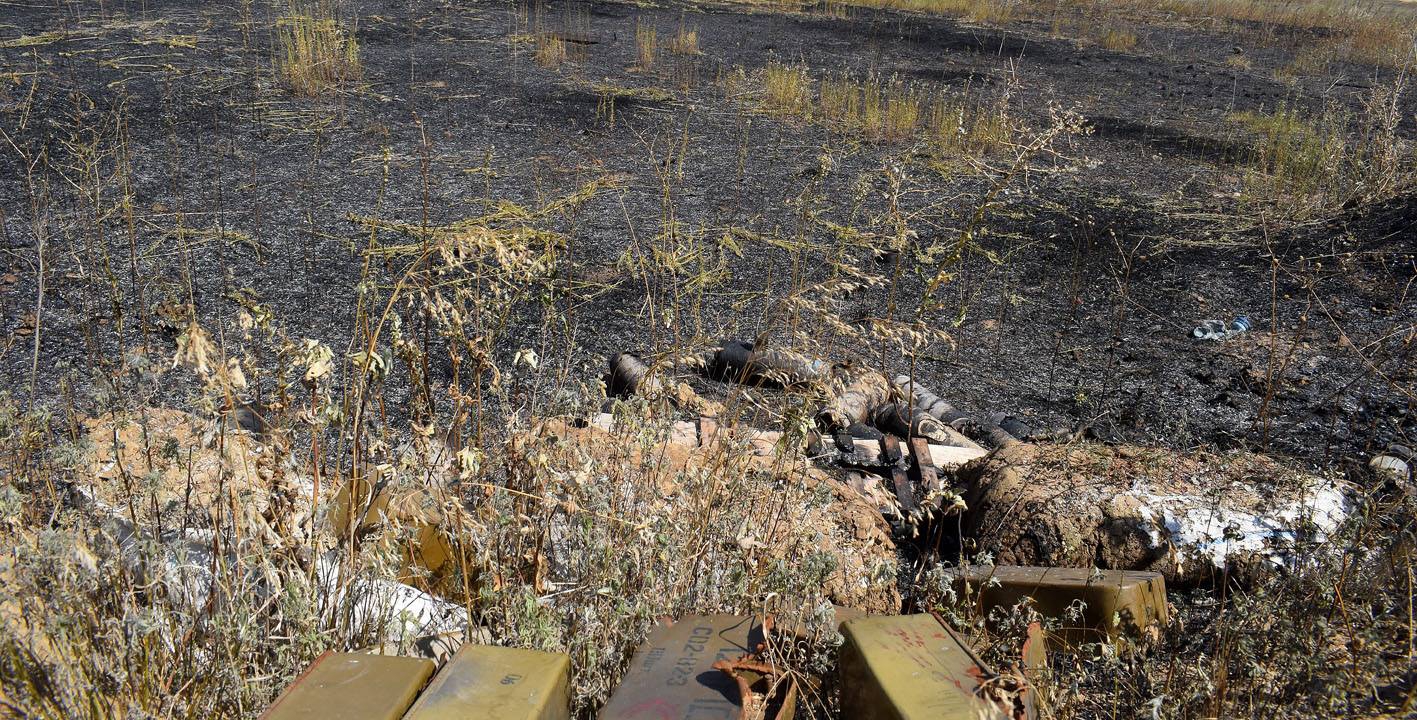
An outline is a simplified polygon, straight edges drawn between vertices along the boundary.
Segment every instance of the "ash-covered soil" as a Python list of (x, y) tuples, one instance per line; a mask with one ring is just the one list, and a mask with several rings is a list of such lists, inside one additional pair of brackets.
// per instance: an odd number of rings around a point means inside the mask
[[(925, 321), (950, 335), (918, 353), (917, 379), (976, 414), (1010, 411), (1042, 429), (1091, 427), (1102, 438), (1185, 447), (1249, 445), (1326, 465), (1397, 442), (1413, 445), (1414, 199), (1409, 196), (1302, 224), (1243, 205), (1234, 192), (1252, 141), (1229, 118), (1237, 112), (1338, 105), (1357, 112), (1368, 88), (1391, 79), (1390, 70), (1338, 65), (1320, 77), (1277, 80), (1288, 51), (1180, 26), (1144, 27), (1134, 50), (1115, 52), (1053, 36), (1045, 24), (1020, 23), (1001, 30), (948, 18), (853, 10), (842, 16), (686, 4), (550, 3), (538, 6), (369, 2), (353, 4), (364, 80), (316, 99), (293, 96), (273, 70), (272, 15), (243, 16), (240, 4), (186, 1), (94, 6), (6, 3), (0, 17), (0, 244), (0, 385), (56, 407), (87, 390), (122, 351), (148, 342), (166, 359), (175, 343), (155, 309), (191, 302), (212, 337), (235, 338), (239, 297), (259, 299), (290, 335), (348, 347), (370, 230), (352, 217), (437, 226), (481, 214), (489, 198), (535, 207), (602, 177), (617, 181), (557, 221), (571, 241), (560, 271), (576, 291), (526, 303), (501, 347), (504, 361), (527, 346), (574, 378), (591, 378), (616, 350), (665, 351), (680, 333), (711, 339), (779, 333), (778, 299), (825, 277), (824, 248), (845, 248), (836, 258), (893, 281), (847, 298), (833, 313), (862, 329), (878, 318), (909, 319), (937, 266), (910, 252), (878, 258), (872, 242), (843, 243), (828, 222), (880, 236), (891, 232), (888, 170), (902, 178), (899, 205), (919, 245), (953, 241), (1010, 160), (1007, 152), (982, 162), (933, 163), (910, 142), (869, 143), (807, 120), (764, 114), (723, 80), (740, 68), (751, 74), (770, 62), (803, 63), (813, 71), (895, 76), (926, 88), (1008, 100), (1015, 121), (1041, 130), (1052, 107), (1076, 110), (1092, 128), (1039, 155), (1003, 189)], [(745, 239), (740, 253), (717, 252), (728, 272), (682, 295), (670, 275), (627, 272), (623, 257), (645, 256), (670, 219), (710, 240), (732, 229), (799, 242), (807, 251)], [(660, 54), (653, 69), (636, 68), (636, 24), (667, 40), (683, 25), (697, 30), (700, 56)], [(907, 365), (892, 351), (823, 337), (822, 354), (867, 361), (894, 375)], [(1224, 342), (1195, 342), (1189, 332), (1200, 320), (1251, 316), (1255, 330)], [(532, 62), (536, 26), (571, 37), (569, 61), (554, 69)], [(113, 180), (125, 162), (134, 200), (131, 225)], [(1412, 133), (1412, 100), (1404, 98), (1402, 134)], [(673, 300), (679, 313), (671, 331), (661, 310)], [(395, 282), (376, 261), (373, 282)]]

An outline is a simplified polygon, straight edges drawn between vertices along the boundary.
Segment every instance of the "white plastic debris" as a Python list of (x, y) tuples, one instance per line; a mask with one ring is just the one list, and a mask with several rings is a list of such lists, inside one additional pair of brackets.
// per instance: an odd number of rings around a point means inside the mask
[(1226, 505), (1216, 499), (1184, 494), (1170, 495), (1138, 493), (1143, 517), (1150, 517), (1155, 524), (1144, 528), (1156, 548), (1168, 539), (1173, 549), (1178, 573), (1189, 562), (1206, 563), (1217, 569), (1223, 569), (1231, 558), (1239, 556), (1261, 556), (1277, 567), (1292, 566), (1302, 559), (1297, 546), (1306, 539), (1320, 545), (1335, 532), (1348, 514), (1349, 506), (1342, 489), (1332, 484), (1311, 487), (1303, 502), (1268, 513), (1259, 513)]
[(1250, 318), (1246, 315), (1240, 315), (1229, 323), (1216, 319), (1206, 320), (1192, 330), (1192, 336), (1197, 339), (1204, 340), (1219, 341), (1248, 331), (1252, 325)]
[[(410, 645), (421, 637), (465, 630), (468, 624), (467, 609), (401, 583), (346, 570), (339, 560), (339, 552), (331, 550), (317, 560), (316, 571), (319, 593), (329, 611), (348, 621), (340, 624), (372, 642), (374, 646), (400, 647)], [(140, 537), (120, 510), (97, 500), (83, 488), (75, 487), (81, 503), (101, 518), (109, 535), (113, 538), (125, 563), (163, 587), (167, 597), (186, 612), (199, 613), (208, 608), (212, 593), (230, 592), (232, 588), (220, 587), (214, 574), (213, 532), (203, 528), (165, 534), (158, 548), (143, 547), (153, 539)], [(250, 568), (239, 590), (257, 594), (256, 606), (280, 590), (287, 580), (270, 568)], [(151, 565), (156, 551), (163, 560), (160, 566)]]
[(322, 592), (339, 611), (349, 613), (349, 627), (377, 630), (378, 642), (393, 646), (422, 637), (464, 630), (469, 622), (465, 608), (433, 596), (414, 587), (389, 580), (355, 576), (341, 583), (342, 570), (335, 553), (331, 552), (320, 559), (317, 568)]

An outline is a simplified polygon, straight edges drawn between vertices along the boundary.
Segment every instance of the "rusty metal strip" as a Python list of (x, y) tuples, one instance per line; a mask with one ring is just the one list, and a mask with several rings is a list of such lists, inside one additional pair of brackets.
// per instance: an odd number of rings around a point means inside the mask
[[(740, 695), (741, 705), (738, 720), (791, 720), (795, 712), (797, 685), (793, 676), (762, 660), (760, 655), (749, 653), (735, 660), (718, 660), (711, 666), (726, 674), (736, 682)], [(761, 692), (763, 699), (759, 701), (753, 685), (763, 685)], [(775, 704), (777, 711), (771, 715), (767, 714)]]

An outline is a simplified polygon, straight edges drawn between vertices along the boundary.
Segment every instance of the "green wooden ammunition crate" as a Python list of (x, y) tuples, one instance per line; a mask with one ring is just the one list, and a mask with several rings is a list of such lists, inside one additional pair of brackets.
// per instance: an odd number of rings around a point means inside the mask
[(327, 652), (319, 657), (276, 701), (261, 717), (265, 720), (289, 720), (311, 718), (326, 720), (397, 720), (402, 717), (434, 670), (434, 664), (427, 659), (366, 654)]
[[(1086, 604), (1079, 619), (1065, 622), (1056, 637), (1070, 643), (1115, 639), (1123, 633), (1138, 637), (1149, 627), (1167, 622), (1166, 582), (1161, 574), (1151, 572), (1015, 566), (978, 566), (954, 571), (958, 591), (986, 613), (994, 607), (1012, 607), (1028, 597), (1041, 615), (1052, 618), (1065, 618), (1069, 607), (1079, 600)], [(966, 593), (962, 586), (967, 579), (969, 587)]]
[(483, 645), (464, 645), (435, 677), (406, 716), (406, 720), (569, 720), (569, 657), (563, 654)]
[(747, 653), (762, 637), (762, 626), (749, 618), (727, 615), (688, 616), (671, 624), (662, 624), (654, 629), (633, 658), (627, 674), (599, 715), (600, 720), (737, 720), (742, 706), (736, 684), (728, 675), (712, 667), (717, 660), (734, 660)]
[(929, 614), (901, 616), (868, 616), (852, 619), (842, 625), (843, 644), (839, 660), (842, 717), (857, 720), (1004, 720), (1005, 715), (993, 705), (977, 697), (975, 691), (980, 681), (992, 675), (962, 642)]

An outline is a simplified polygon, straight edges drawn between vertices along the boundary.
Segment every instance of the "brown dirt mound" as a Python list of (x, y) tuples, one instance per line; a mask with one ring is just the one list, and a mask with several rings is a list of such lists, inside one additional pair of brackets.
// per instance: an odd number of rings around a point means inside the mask
[(269, 504), (270, 493), (264, 490), (271, 475), (266, 457), (270, 453), (239, 430), (221, 437), (207, 435), (209, 424), (188, 413), (171, 408), (149, 407), (84, 420), (87, 474), (80, 481), (90, 484), (95, 500), (124, 509), (130, 501), (138, 503), (138, 511), (176, 507), (206, 508), (227, 504), (224, 495), (230, 493), (236, 501), (259, 512)]
[(1162, 449), (1131, 446), (1021, 444), (1005, 448), (962, 470), (961, 479), (967, 484), (964, 532), (978, 550), (991, 553), (998, 564), (1158, 571), (1172, 584), (1209, 583), (1222, 568), (1249, 575), (1293, 561), (1335, 527), (1345, 510), (1341, 488), (1256, 453), (1188, 454)]

